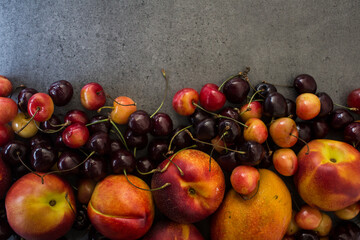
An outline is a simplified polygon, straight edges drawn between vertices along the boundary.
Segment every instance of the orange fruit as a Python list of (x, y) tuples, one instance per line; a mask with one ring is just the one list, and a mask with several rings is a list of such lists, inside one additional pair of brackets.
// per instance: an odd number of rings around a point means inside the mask
[(285, 234), (288, 226), (291, 220), (292, 212), (292, 204), (290, 192), (280, 177), (270, 170), (260, 169), (260, 179), (258, 192), (252, 199), (245, 200), (236, 192), (232, 188), (227, 194), (222, 204), (212, 218), (211, 225), (211, 240), (235, 240), (239, 239), (244, 240), (249, 239), (254, 240), (258, 239), (261, 240), (265, 239), (270, 240), (281, 240)]
[(113, 104), (114, 108), (112, 112), (111, 113), (111, 119), (116, 123), (121, 125), (123, 124), (127, 124), (130, 115), (137, 110), (137, 108), (135, 102), (130, 98), (125, 96), (121, 96), (116, 98)]

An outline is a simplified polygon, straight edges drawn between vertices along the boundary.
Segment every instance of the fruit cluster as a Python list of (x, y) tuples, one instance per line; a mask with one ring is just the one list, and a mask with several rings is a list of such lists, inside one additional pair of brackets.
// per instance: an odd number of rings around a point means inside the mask
[[(80, 97), (83, 109), (70, 109), (62, 120), (54, 111), (70, 102), (74, 94), (72, 84), (64, 80), (51, 83), (46, 94), (24, 86), (16, 90), (5, 76), (0, 76), (0, 146), (1, 150), (0, 167), (0, 240), (11, 236), (29, 239), (67, 239), (66, 234), (70, 231), (87, 231), (89, 239), (205, 239), (197, 228), (203, 222), (211, 239), (318, 239), (326, 237), (330, 239), (360, 239), (360, 228), (350, 220), (356, 217), (360, 210), (360, 121), (355, 119), (360, 112), (360, 87), (348, 94), (347, 107), (336, 105), (326, 92), (317, 92), (316, 80), (305, 73), (296, 77), (292, 86), (298, 95), (295, 101), (284, 97), (273, 84), (265, 82), (253, 85), (248, 77), (248, 69), (230, 77), (219, 86), (215, 84), (205, 84), (199, 93), (193, 88), (180, 89), (172, 98), (174, 112), (189, 119), (189, 126), (174, 126), (169, 115), (160, 111), (168, 93), (166, 88), (163, 102), (153, 114), (137, 109), (136, 103), (128, 96), (110, 97), (98, 82), (86, 84), (81, 90)], [(341, 135), (341, 141), (325, 139), (331, 131)], [(19, 90), (17, 102), (8, 96)], [(105, 106), (107, 97), (111, 99), (113, 106)], [(162, 71), (167, 86), (167, 75)], [(209, 225), (204, 219), (212, 220)]]

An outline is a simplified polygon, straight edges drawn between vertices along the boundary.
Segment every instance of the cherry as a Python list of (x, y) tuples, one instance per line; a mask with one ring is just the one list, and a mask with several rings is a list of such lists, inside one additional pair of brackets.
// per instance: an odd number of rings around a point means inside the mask
[(344, 132), (344, 140), (356, 146), (360, 144), (360, 122), (352, 122), (345, 127)]
[(80, 96), (81, 102), (81, 103), (85, 109), (90, 110), (96, 110), (105, 105), (106, 99), (105, 93), (101, 85), (97, 83), (92, 82), (85, 85), (81, 90)]
[(172, 120), (168, 114), (164, 113), (157, 113), (153, 116), (152, 121), (152, 125), (151, 134), (154, 136), (168, 136), (171, 132), (173, 129), (173, 124)]
[(24, 141), (16, 140), (12, 140), (3, 147), (1, 153), (2, 158), (5, 162), (11, 166), (17, 166), (21, 165), (21, 160), (20, 162), (19, 158), (24, 162), (26, 162), (28, 155), (29, 150), (28, 146)]
[(164, 155), (168, 152), (168, 148), (169, 146), (168, 141), (167, 141), (163, 139), (153, 139), (149, 144), (148, 148), (147, 149), (148, 155), (151, 160), (157, 163), (161, 163), (162, 161), (166, 159), (166, 155)]
[(38, 146), (33, 149), (32, 149), (30, 157), (30, 164), (32, 168), (39, 172), (46, 172), (56, 163), (57, 159), (57, 152), (53, 149), (55, 148), (49, 147)]
[(354, 222), (350, 221), (342, 221), (335, 226), (334, 226), (330, 232), (329, 236), (329, 240), (339, 240), (339, 239), (343, 240), (347, 240), (360, 239), (360, 227), (355, 224)]
[(64, 142), (62, 137), (62, 133), (59, 133), (56, 137), (54, 143), (54, 147), (59, 151), (65, 151), (63, 150), (67, 149), (67, 147)]
[(12, 122), (12, 127), (13, 131), (21, 137), (26, 138), (30, 138), (34, 136), (38, 131), (38, 129), (36, 125), (39, 124), (35, 121), (29, 121), (30, 118), (22, 112), (19, 112)]
[(282, 94), (281, 94), (277, 92), (273, 92), (268, 95), (265, 99), (263, 105), (263, 115), (269, 117), (276, 117), (274, 118), (285, 117), (287, 114), (287, 104), (285, 99)]
[(219, 123), (218, 124), (218, 135), (224, 140), (226, 144), (233, 144), (240, 136), (242, 132), (240, 126), (235, 122), (231, 120), (227, 119), (220, 119)]
[(151, 129), (151, 119), (148, 113), (142, 110), (138, 110), (134, 112), (129, 116), (128, 126), (134, 133), (139, 134), (147, 134)]
[(316, 233), (315, 231), (311, 230), (301, 230), (294, 235), (295, 239), (296, 240), (320, 240), (320, 238)]
[(0, 97), (0, 107), (1, 111), (0, 120), (0, 124), (6, 124), (13, 120), (16, 116), (18, 111), (18, 107), (14, 100), (10, 99), (12, 98)]
[(248, 165), (253, 166), (257, 165), (261, 162), (265, 155), (265, 150), (262, 145), (256, 142), (252, 141), (247, 141), (239, 145), (238, 149), (239, 151), (243, 151), (245, 153), (236, 153), (236, 158), (238, 162), (242, 165)]
[(184, 131), (180, 131), (184, 128), (186, 128), (183, 126), (179, 126), (172, 131), (171, 136), (172, 140), (171, 144), (172, 148), (178, 149), (179, 150), (190, 146), (193, 145), (193, 141), (189, 135)]
[(101, 180), (107, 176), (107, 166), (106, 161), (100, 156), (95, 154), (91, 156), (81, 165), (80, 173), (81, 172), (82, 173), (84, 177), (92, 179), (97, 182)]
[(317, 85), (316, 82), (313, 77), (307, 74), (301, 74), (296, 77), (293, 82), (293, 86), (298, 94), (307, 93), (315, 93), (317, 89)]
[(296, 113), (296, 104), (293, 100), (286, 98), (285, 101), (286, 99), (287, 109), (286, 116), (287, 116), (295, 120), (297, 116)]
[(125, 132), (124, 137), (126, 142), (129, 147), (133, 148), (142, 149), (146, 147), (148, 142), (148, 139), (147, 134), (137, 134), (130, 129), (127, 129)]
[(111, 118), (115, 123), (120, 124), (124, 124), (128, 123), (129, 117), (132, 113), (134, 113), (137, 109), (135, 102), (130, 98), (125, 96), (120, 96), (115, 99), (113, 103), (113, 107), (110, 108), (114, 109), (111, 112)]
[(177, 113), (181, 115), (186, 116), (192, 115), (197, 108), (196, 107), (193, 103), (197, 104), (199, 100), (199, 96), (198, 92), (194, 89), (190, 88), (184, 88), (180, 90), (174, 95), (172, 102), (172, 105), (174, 109)]
[(62, 133), (62, 140), (64, 144), (68, 147), (73, 148), (78, 148), (84, 145), (88, 141), (89, 137), (89, 132), (87, 128), (84, 124), (79, 123), (75, 123), (65, 128), (65, 129)]
[(320, 113), (321, 109), (321, 104), (320, 100), (315, 94), (309, 93), (301, 93), (296, 99), (296, 116), (303, 120), (309, 120), (315, 118)]
[(39, 134), (39, 133), (37, 134), (31, 138), (29, 144), (30, 142), (30, 149), (33, 149), (37, 147), (37, 146), (41, 146), (50, 147), (52, 146), (52, 142), (50, 137), (49, 136), (44, 134)]
[(107, 154), (110, 150), (110, 140), (109, 135), (105, 132), (100, 131), (91, 135), (86, 144), (86, 148), (91, 152), (93, 152), (93, 151), (99, 155), (103, 155)]
[(312, 124), (309, 122), (299, 122), (295, 124), (298, 131), (298, 137), (304, 141), (297, 141), (295, 145), (294, 144), (293, 149), (295, 149), (295, 151), (300, 150), (303, 146), (304, 148), (305, 144), (304, 142), (310, 142), (312, 138), (313, 134), (312, 133)]
[(277, 90), (275, 86), (269, 83), (262, 82), (262, 83), (257, 84), (255, 87), (255, 91), (260, 93), (257, 93), (264, 98), (266, 98), (268, 95), (272, 93), (277, 92)]
[(76, 217), (74, 223), (72, 227), (73, 228), (77, 230), (84, 230), (88, 228), (90, 224), (90, 221), (87, 214), (87, 209), (85, 205), (81, 205), (76, 208)]
[(329, 120), (330, 125), (332, 128), (337, 130), (345, 128), (345, 126), (354, 121), (354, 117), (350, 114), (350, 112), (344, 109), (335, 109), (331, 114)]
[(223, 87), (223, 92), (225, 95), (227, 100), (232, 103), (237, 104), (239, 104), (246, 100), (248, 94), (250, 90), (250, 88), (249, 83), (240, 76), (236, 76), (225, 83)]
[(67, 112), (64, 119), (65, 123), (81, 123), (85, 125), (89, 122), (89, 120), (85, 112), (80, 110), (75, 109)]
[(12, 90), (13, 89), (12, 84), (9, 79), (4, 76), (0, 75), (0, 96), (3, 97), (7, 97), (11, 94)]
[[(109, 118), (103, 115), (94, 115), (90, 120), (88, 126), (89, 131), (92, 133), (99, 132), (99, 131), (106, 132), (106, 133), (110, 131), (111, 125), (109, 121), (102, 121), (100, 120), (104, 120)], [(97, 122), (99, 123), (96, 123)]]
[(125, 148), (122, 142), (118, 139), (110, 139), (110, 151), (111, 153), (121, 149), (124, 149)]
[(53, 114), (49, 119), (45, 121), (40, 123), (40, 127), (42, 130), (49, 131), (54, 131), (58, 130), (61, 125), (62, 124), (60, 119), (57, 115)]
[(195, 135), (197, 138), (198, 139), (202, 141), (209, 141), (215, 137), (217, 133), (216, 130), (216, 123), (214, 119), (212, 118), (206, 118), (198, 124), (196, 125), (195, 130)]
[(39, 92), (38, 91), (32, 88), (25, 88), (21, 90), (18, 95), (18, 106), (21, 111), (25, 113), (27, 113), (28, 100), (35, 94)]
[(321, 139), (326, 137), (330, 129), (330, 126), (326, 120), (327, 119), (321, 118), (317, 118), (313, 120), (311, 125), (313, 136), (313, 138), (317, 139)]
[(136, 162), (136, 168), (142, 173), (146, 173), (152, 171), (155, 167), (154, 163), (147, 157), (141, 157), (143, 158), (139, 158)]
[(53, 102), (51, 98), (48, 94), (42, 93), (35, 93), (29, 100), (27, 110), (28, 108), (28, 113), (35, 121), (42, 122), (48, 120), (52, 115), (54, 111), (54, 106)]
[[(82, 162), (81, 158), (79, 154), (73, 151), (64, 151), (59, 155), (57, 163), (57, 168), (61, 171), (68, 170), (73, 168), (77, 166)], [(64, 172), (67, 174), (78, 174), (79, 172), (79, 168), (75, 168), (74, 170)]]
[(80, 178), (77, 187), (77, 199), (79, 203), (84, 204), (88, 204), (91, 198), (91, 196), (95, 188), (96, 184), (96, 183), (93, 179), (85, 178)]
[(48, 90), (48, 93), (53, 100), (54, 104), (57, 106), (64, 106), (69, 103), (73, 95), (73, 88), (70, 82), (69, 82), (65, 80), (60, 80), (51, 84)]
[(258, 101), (253, 101), (244, 105), (243, 105), (239, 111), (240, 119), (244, 122), (245, 122), (251, 118), (259, 118), (259, 120), (262, 116), (263, 110), (262, 104)]
[(351, 108), (353, 108), (353, 111), (359, 114), (360, 114), (360, 88), (359, 88), (352, 91), (348, 94), (347, 101), (347, 105)]
[(210, 116), (210, 114), (206, 112), (199, 108), (196, 108), (193, 114), (189, 116), (189, 120), (192, 125), (195, 126), (199, 123), (206, 118), (209, 118)]
[(320, 101), (321, 105), (321, 109), (319, 115), (318, 113), (318, 117), (324, 117), (329, 115), (333, 110), (333, 106), (334, 106), (333, 102), (331, 98), (327, 93), (323, 92), (320, 92), (316, 94), (318, 97)]
[(219, 87), (215, 84), (205, 84), (202, 88), (200, 92), (200, 103), (206, 110), (211, 111), (217, 111), (221, 109), (224, 105), (226, 101), (226, 97), (223, 93), (219, 91)]
[(266, 169), (270, 168), (273, 164), (273, 159), (272, 161), (273, 155), (273, 151), (271, 151), (265, 148), (265, 152), (264, 157), (261, 161), (258, 166), (260, 168), (266, 168)]
[(14, 138), (14, 132), (10, 126), (9, 124), (2, 124), (4, 125), (0, 125), (0, 147), (4, 146), (6, 144), (11, 140)]
[(123, 173), (124, 170), (129, 173), (134, 171), (136, 167), (136, 161), (132, 153), (124, 149), (123, 149), (112, 153), (110, 158), (111, 166), (112, 171), (116, 174)]
[(232, 107), (226, 107), (221, 110), (220, 115), (234, 119), (238, 121), (240, 120), (240, 118), (238, 110), (236, 110)]
[(234, 151), (228, 151), (228, 152), (221, 155), (217, 158), (217, 162), (223, 170), (224, 170), (230, 173), (232, 172), (234, 168), (236, 168), (239, 164), (235, 155), (236, 155)]

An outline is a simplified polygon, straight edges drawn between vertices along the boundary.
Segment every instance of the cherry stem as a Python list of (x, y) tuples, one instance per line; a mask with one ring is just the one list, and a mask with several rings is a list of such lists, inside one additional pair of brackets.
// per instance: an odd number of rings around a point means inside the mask
[(359, 111), (359, 109), (355, 107), (351, 108), (351, 107), (344, 106), (336, 103), (333, 104), (339, 107), (347, 109), (351, 111)]
[[(174, 164), (180, 173), (181, 176), (185, 175), (184, 174), (181, 168), (176, 164), (172, 161), (175, 156), (179, 153), (185, 150), (196, 147), (196, 145), (191, 145), (193, 146), (186, 147), (178, 151), (171, 156), (171, 158), (167, 158), (168, 162), (164, 168), (160, 170), (161, 173), (166, 171), (170, 164), (170, 163)], [(184, 130), (187, 131), (189, 130)]]
[(271, 150), (267, 140), (265, 142), (268, 150), (269, 156), (271, 155), (273, 151)]
[(68, 192), (66, 192), (65, 197), (66, 200), (71, 209), (75, 216), (76, 216), (76, 213), (71, 204), (69, 199), (68, 198)]
[(127, 181), (133, 186), (141, 190), (147, 191), (151, 191), (149, 192), (160, 190), (171, 185), (170, 183), (166, 183), (160, 187), (152, 189), (148, 189), (139, 187), (132, 183), (128, 178), (126, 170), (124, 168), (123, 172), (125, 176)]
[(190, 128), (193, 126), (191, 125), (188, 126), (183, 128), (175, 133), (171, 139), (169, 143), (168, 152), (169, 155), (171, 153), (171, 149), (172, 143), (176, 136), (186, 129)]
[(28, 171), (32, 173), (41, 178), (42, 184), (44, 183), (42, 176), (34, 171), (23, 162), (19, 154), (19, 152), (17, 152), (17, 154), (18, 158), (24, 167), (27, 168)]
[(234, 79), (236, 77), (241, 76), (239, 72), (238, 74), (231, 76), (228, 78), (219, 86), (218, 91), (222, 91), (221, 90), (226, 83), (232, 79)]
[[(212, 155), (215, 148), (214, 144), (211, 145), (213, 146), (211, 152), (210, 151), (209, 161), (209, 172), (211, 172), (211, 167)], [(221, 145), (217, 145), (223, 138), (224, 136), (228, 134), (228, 131), (225, 131), (217, 141), (215, 144), (218, 146), (219, 146)], [(230, 129), (230, 126), (226, 126), (225, 129), (228, 130)], [(226, 147), (226, 143), (224, 142), (225, 147)]]
[(301, 138), (297, 136), (292, 134), (291, 132), (290, 135), (296, 138), (302, 142), (307, 146), (307, 152), (304, 154), (308, 155), (310, 151), (309, 147), (307, 142)]
[(41, 127), (37, 125), (36, 121), (34, 121), (35, 125), (39, 131), (50, 134), (55, 133), (56, 133), (62, 130), (66, 127), (71, 124), (71, 122), (67, 122), (61, 125), (58, 126), (62, 126), (59, 129), (55, 130), (44, 130), (40, 128)]
[(217, 118), (222, 118), (231, 120), (245, 127), (249, 127), (248, 126), (241, 122), (234, 119), (230, 117), (225, 116), (218, 114), (208, 111), (196, 103), (194, 102), (192, 102), (193, 105), (202, 110), (216, 117)]
[(135, 102), (131, 104), (122, 104), (118, 102), (113, 98), (109, 95), (106, 95), (107, 97), (119, 105), (124, 106), (136, 106), (136, 103)]
[(119, 135), (120, 139), (124, 145), (127, 150), (129, 150), (129, 149), (123, 136), (121, 132), (114, 122), (110, 119), (110, 122), (116, 130)]
[(41, 109), (42, 108), (38, 107), (37, 108), (33, 116), (31, 116), (31, 118), (29, 120), (20, 130), (16, 131), (16, 134), (18, 134), (27, 127), (29, 123), (33, 120), (36, 115)]
[(103, 110), (101, 109), (113, 109), (116, 107), (110, 106), (104, 106), (100, 108), (96, 111), (99, 113)]
[(247, 195), (245, 195), (239, 194), (242, 199), (246, 201), (249, 200), (250, 200), (257, 195), (257, 194), (259, 190), (260, 181), (259, 180), (257, 186), (256, 190), (255, 190)]
[(111, 118), (107, 118), (105, 119), (97, 120), (97, 121), (90, 123), (89, 123), (85, 125), (86, 127), (96, 124), (109, 121), (110, 119)]
[[(208, 145), (213, 146), (213, 144), (199, 140), (199, 139), (194, 138), (190, 131), (189, 132), (186, 128), (186, 130), (184, 130), (192, 139), (193, 140), (197, 142), (198, 142)], [(241, 154), (245, 154), (247, 153), (243, 151), (239, 151), (231, 149), (226, 147), (220, 146), (217, 147), (230, 151)]]
[(251, 109), (252, 108), (248, 106), (253, 102), (253, 100), (254, 98), (257, 93), (264, 91), (262, 88), (261, 90), (255, 91), (253, 95), (251, 97), (247, 105), (248, 107), (243, 112), (239, 112), (239, 114), (240, 116), (246, 112), (250, 111)]
[(134, 157), (136, 158), (136, 155), (137, 149), (138, 148), (134, 147), (133, 152)]
[(157, 109), (150, 117), (150, 118), (154, 118), (153, 117), (162, 107), (164, 103), (167, 96), (168, 88), (168, 80), (164, 69), (161, 70), (161, 71), (166, 83), (164, 96), (162, 101), (160, 105)]
[(92, 151), (82, 162), (75, 166), (71, 168), (63, 170), (59, 171), (61, 170), (57, 170), (45, 173), (42, 177), (42, 178), (46, 176), (47, 175), (57, 173), (61, 173), (68, 172), (74, 170), (80, 166), (84, 163), (94, 154), (95, 154), (95, 151)]

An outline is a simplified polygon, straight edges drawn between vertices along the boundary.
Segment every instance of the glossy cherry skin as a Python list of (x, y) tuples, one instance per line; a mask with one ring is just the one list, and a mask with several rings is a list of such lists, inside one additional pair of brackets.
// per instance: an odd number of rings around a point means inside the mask
[(65, 123), (81, 123), (85, 125), (89, 122), (89, 119), (85, 112), (80, 110), (75, 109), (67, 112), (64, 119)]
[(194, 127), (203, 120), (207, 118), (212, 117), (208, 113), (198, 108), (196, 108), (193, 114), (188, 117), (190, 118), (188, 118), (190, 122)]
[(21, 112), (27, 113), (28, 100), (32, 97), (31, 96), (37, 93), (38, 93), (38, 91), (32, 88), (25, 88), (21, 90), (18, 95), (18, 106)]
[(232, 107), (226, 107), (221, 110), (220, 115), (234, 119), (238, 121), (240, 120), (239, 112)]
[(31, 151), (30, 160), (30, 166), (34, 169), (39, 172), (46, 172), (56, 163), (57, 159), (57, 152), (53, 149), (55, 148), (49, 148), (41, 146), (38, 146)]
[(344, 140), (352, 144), (356, 145), (360, 145), (360, 122), (352, 122), (345, 127), (344, 132)]
[(293, 82), (293, 86), (298, 94), (307, 93), (315, 93), (317, 89), (317, 85), (316, 82), (313, 77), (307, 74), (301, 74), (296, 77)]
[(113, 121), (118, 124), (122, 125), (123, 124), (127, 124), (129, 119), (130, 115), (136, 111), (137, 109), (135, 102), (130, 98), (126, 96), (119, 96), (114, 100), (113, 105), (113, 109), (111, 112), (110, 116), (112, 120)]
[(95, 152), (99, 155), (104, 155), (110, 152), (110, 138), (108, 134), (109, 133), (101, 132), (102, 131), (92, 134), (89, 138), (89, 139), (86, 144), (86, 148), (90, 151), (88, 152)]
[(196, 124), (195, 131), (195, 136), (198, 140), (205, 141), (209, 141), (215, 137), (217, 133), (216, 124), (215, 120), (212, 118), (206, 118), (197, 125)]
[(29, 116), (33, 116), (38, 109), (38, 113), (34, 116), (34, 120), (41, 122), (48, 120), (52, 115), (54, 111), (54, 105), (52, 99), (48, 94), (42, 93), (36, 93), (29, 99), (28, 104), (28, 108), (27, 108)]
[(263, 113), (263, 109), (262, 104), (258, 101), (254, 101), (250, 103), (248, 103), (242, 106), (239, 112), (240, 118), (242, 122), (245, 122), (251, 118), (261, 118)]
[(287, 110), (287, 105), (286, 100), (283, 96), (283, 95), (277, 92), (276, 92), (269, 94), (265, 99), (263, 105), (263, 115), (267, 116), (268, 117), (274, 117), (276, 118), (285, 117), (288, 111)]
[[(59, 155), (57, 163), (57, 166), (60, 171), (65, 171), (66, 174), (78, 174), (79, 172), (79, 167), (75, 167), (77, 166), (81, 163), (82, 159), (79, 154), (73, 151), (64, 151)], [(75, 168), (73, 170), (69, 171), (66, 170), (73, 169), (71, 168)]]
[(320, 238), (316, 233), (315, 231), (309, 230), (301, 230), (294, 235), (295, 239), (296, 240), (320, 240)]
[(149, 144), (148, 148), (147, 149), (148, 154), (147, 156), (153, 161), (158, 164), (162, 162), (162, 161), (166, 159), (166, 154), (168, 151), (168, 145), (169, 147), (168, 141), (167, 141), (163, 139), (153, 139)]
[(90, 110), (96, 110), (103, 106), (105, 106), (104, 105), (106, 101), (106, 96), (103, 88), (100, 84), (92, 82), (87, 84), (81, 89), (80, 96), (81, 103), (85, 109)]
[(52, 141), (49, 135), (40, 133), (38, 133), (30, 139), (29, 143), (30, 147), (30, 149), (33, 149), (37, 147), (38, 146), (42, 146), (51, 147), (52, 145)]
[(157, 113), (153, 116), (152, 121), (152, 127), (151, 134), (154, 136), (167, 136), (170, 134), (173, 129), (173, 124), (172, 120), (168, 114), (164, 113)]
[(354, 121), (354, 117), (350, 114), (350, 112), (344, 109), (337, 109), (333, 111), (330, 116), (329, 121), (331, 128), (336, 129), (343, 129), (345, 126)]
[(41, 129), (49, 131), (49, 130), (53, 131), (57, 130), (62, 126), (58, 126), (62, 124), (61, 121), (57, 115), (53, 114), (49, 119), (45, 121), (40, 123), (40, 127)]
[(335, 226), (334, 226), (330, 232), (329, 236), (329, 240), (352, 240), (356, 239), (356, 240), (360, 239), (360, 227), (355, 224), (354, 222), (350, 221), (342, 221)]
[(2, 124), (4, 125), (0, 125), (0, 147), (4, 146), (6, 144), (11, 140), (14, 138), (14, 132), (10, 126), (9, 124)]
[(64, 142), (62, 137), (62, 133), (59, 133), (55, 138), (54, 142), (54, 146), (59, 152), (63, 151), (67, 149), (67, 147)]
[(360, 88), (356, 89), (354, 89), (354, 90), (350, 92), (347, 98), (347, 104), (350, 108), (354, 108), (357, 110), (353, 110), (357, 113), (360, 114)]
[(297, 141), (295, 145), (293, 147), (298, 150), (299, 150), (305, 145), (304, 140), (306, 142), (310, 142), (312, 138), (313, 134), (312, 133), (312, 126), (310, 122), (299, 122), (295, 124), (298, 131), (298, 137), (303, 140), (303, 141)]
[(150, 117), (148, 113), (142, 110), (137, 110), (129, 116), (128, 127), (134, 132), (138, 134), (147, 134), (151, 129), (151, 121)]
[(62, 140), (64, 144), (68, 147), (73, 148), (78, 148), (84, 145), (88, 141), (89, 137), (89, 132), (87, 128), (84, 124), (78, 123), (74, 123), (65, 128), (65, 129), (62, 134)]
[[(171, 138), (169, 139), (173, 139), (172, 142), (172, 149), (179, 150), (189, 146), (193, 145), (194, 143), (190, 136), (186, 132), (182, 130), (185, 126), (179, 126), (172, 131)], [(175, 135), (176, 133), (176, 137)]]
[(0, 97), (0, 107), (1, 111), (0, 120), (0, 124), (6, 124), (13, 120), (17, 115), (18, 111), (18, 107), (14, 100), (10, 99), (12, 98)]
[(153, 162), (147, 157), (143, 157), (136, 160), (136, 166), (139, 171), (143, 173), (145, 173), (149, 172), (155, 168), (155, 166)]
[(224, 105), (226, 101), (226, 98), (224, 94), (218, 90), (218, 86), (215, 84), (205, 84), (202, 88), (200, 92), (200, 103), (206, 110), (211, 111), (217, 111), (221, 109)]
[(125, 149), (125, 148), (122, 142), (118, 139), (110, 139), (110, 151), (111, 153), (121, 149)]
[(260, 83), (256, 85), (255, 88), (256, 91), (260, 91), (257, 93), (264, 98), (265, 98), (270, 94), (276, 92), (277, 92), (277, 90), (275, 86), (271, 84), (267, 83)]
[(237, 76), (226, 82), (223, 87), (223, 92), (225, 95), (227, 100), (232, 103), (237, 104), (239, 104), (246, 100), (248, 94), (250, 90), (250, 87), (248, 82), (241, 77)]
[(323, 92), (320, 92), (316, 94), (318, 97), (320, 101), (321, 105), (321, 109), (319, 115), (318, 113), (318, 117), (324, 117), (329, 115), (333, 110), (333, 102), (331, 98), (327, 93)]
[(253, 166), (257, 165), (261, 162), (265, 155), (265, 151), (262, 145), (256, 142), (251, 141), (247, 141), (239, 145), (238, 150), (241, 151), (245, 152), (244, 154), (236, 153), (236, 158), (239, 163), (243, 165), (248, 165)]
[(108, 173), (107, 168), (108, 168), (107, 163), (102, 157), (95, 154), (94, 154), (85, 161), (81, 166), (80, 171), (84, 177), (92, 179), (97, 182), (106, 177), (107, 173)]
[(323, 118), (317, 118), (312, 121), (311, 125), (313, 137), (315, 139), (321, 139), (326, 137), (329, 132), (330, 128), (330, 127), (329, 123)]
[(124, 169), (127, 173), (130, 173), (134, 171), (136, 166), (136, 161), (132, 153), (124, 149), (120, 150), (119, 150), (111, 154), (110, 160), (111, 166), (112, 171), (116, 174), (123, 173)]
[(92, 117), (89, 122), (88, 128), (91, 133), (99, 132), (100, 131), (108, 133), (111, 127), (111, 125), (110, 121), (106, 121), (97, 123), (95, 124), (91, 124), (97, 122), (101, 120), (107, 119), (109, 118), (103, 115), (96, 115)]
[(144, 148), (147, 146), (148, 140), (147, 134), (137, 134), (132, 131), (133, 130), (127, 129), (125, 132), (124, 137), (126, 142), (128, 146), (129, 147), (133, 148), (137, 148), (139, 150)]
[(21, 165), (21, 160), (20, 162), (19, 157), (23, 162), (27, 162), (28, 154), (29, 150), (28, 146), (24, 141), (16, 140), (12, 140), (3, 147), (1, 152), (1, 156), (4, 161), (5, 162), (11, 166), (17, 166)]
[(190, 88), (184, 88), (180, 90), (174, 95), (172, 102), (173, 109), (179, 114), (183, 116), (188, 116), (193, 114), (196, 108), (196, 106), (192, 103), (198, 103), (199, 101), (199, 96), (198, 92), (194, 89)]
[(11, 94), (12, 90), (13, 89), (12, 84), (10, 80), (4, 76), (0, 75), (0, 96), (3, 97), (7, 97)]
[(53, 100), (54, 104), (57, 106), (64, 106), (69, 103), (73, 95), (73, 88), (70, 82), (69, 82), (65, 80), (60, 80), (51, 84), (48, 90), (48, 93)]
[(286, 98), (287, 110), (286, 116), (292, 118), (292, 119), (296, 119), (297, 115), (296, 114), (296, 104), (293, 100), (289, 99)]
[(232, 144), (236, 141), (235, 140), (239, 138), (242, 132), (240, 127), (239, 124), (231, 120), (227, 119), (221, 119), (218, 124), (218, 134), (222, 139), (224, 141), (228, 144)]
[(230, 173), (232, 172), (234, 168), (236, 168), (239, 164), (236, 158), (235, 153), (234, 151), (228, 151), (228, 152), (219, 156), (216, 161), (220, 166), (222, 169)]

